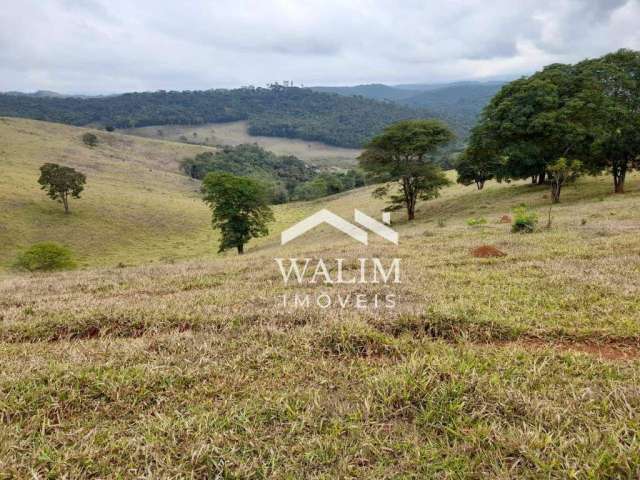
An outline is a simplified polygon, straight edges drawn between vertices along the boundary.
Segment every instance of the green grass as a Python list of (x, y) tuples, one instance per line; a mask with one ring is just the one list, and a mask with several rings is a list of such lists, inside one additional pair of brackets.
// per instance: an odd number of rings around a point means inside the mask
[[(44, 240), (68, 238), (90, 267), (55, 274), (4, 274), (0, 288), (0, 477), (232, 478), (637, 478), (640, 471), (640, 176), (631, 175), (625, 195), (612, 195), (610, 177), (584, 178), (563, 193), (562, 203), (553, 207), (551, 228), (546, 229), (549, 204), (548, 189), (519, 182), (507, 185), (488, 183), (484, 191), (455, 186), (446, 189), (440, 198), (419, 204), (416, 222), (408, 223), (402, 213), (393, 213), (393, 225), (400, 233), (399, 247), (374, 237), (367, 248), (324, 226), (283, 247), (279, 245), (279, 231), (322, 207), (350, 219), (355, 207), (377, 217), (382, 204), (365, 188), (319, 201), (279, 206), (271, 236), (252, 243), (244, 257), (229, 254), (214, 258), (208, 212), (195, 195), (196, 184), (175, 173), (175, 160), (188, 146), (117, 137), (131, 142), (124, 167), (108, 155), (124, 155), (118, 146), (87, 151), (74, 144), (82, 130), (34, 122), (7, 120), (15, 137), (14, 154), (2, 157), (12, 183), (2, 180), (2, 216), (9, 229)], [(395, 310), (320, 308), (286, 309), (277, 297), (285, 292), (318, 292), (317, 286), (283, 287), (275, 257), (345, 258), (350, 271), (360, 256), (401, 257), (402, 278)], [(41, 142), (80, 168), (95, 168), (94, 194), (72, 204), (74, 214), (66, 218), (40, 190), (26, 191), (41, 158), (28, 152)], [(517, 234), (499, 220), (523, 202), (539, 215), (540, 223), (532, 234)], [(333, 294), (385, 293), (385, 285), (359, 284), (325, 287)], [(498, 247), (506, 257), (478, 259), (469, 250), (486, 244)], [(153, 191), (138, 191), (122, 172), (144, 172)], [(120, 206), (99, 217), (98, 193)], [(114, 268), (117, 258), (156, 262), (128, 268)], [(159, 240), (171, 228), (184, 250)], [(135, 197), (130, 224), (123, 213), (129, 195)], [(153, 228), (143, 222), (153, 211), (162, 220)], [(159, 262), (163, 255), (176, 258), (181, 251), (187, 261)], [(481, 228), (469, 228), (468, 219), (486, 218)], [(76, 229), (75, 219), (82, 218), (86, 228)], [(139, 238), (140, 246), (129, 244), (128, 238)], [(95, 245), (84, 248), (96, 231)], [(188, 221), (194, 230), (179, 227)]]

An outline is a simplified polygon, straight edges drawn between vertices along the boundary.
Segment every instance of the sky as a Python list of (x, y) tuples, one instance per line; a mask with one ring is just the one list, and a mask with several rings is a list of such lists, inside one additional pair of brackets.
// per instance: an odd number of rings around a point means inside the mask
[(52, 90), (63, 93), (96, 94), (153, 90), (188, 90), (260, 85), (291, 79), (296, 85), (352, 85), (366, 83), (437, 83), (462, 80), (513, 78), (531, 73), (553, 62), (570, 63), (623, 48), (640, 49), (640, 0), (401, 0), (264, 0), (260, 1), (196, 0), (4, 0), (0, 13), (0, 91)]

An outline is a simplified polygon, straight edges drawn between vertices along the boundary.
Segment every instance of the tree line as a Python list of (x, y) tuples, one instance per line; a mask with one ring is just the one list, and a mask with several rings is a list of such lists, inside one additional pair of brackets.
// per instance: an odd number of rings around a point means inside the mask
[(522, 78), (505, 85), (485, 108), (469, 139), (468, 146), (455, 162), (459, 182), (467, 185), (475, 183), (480, 190), (488, 179), (504, 181), (531, 178), (534, 183), (549, 183), (553, 201), (558, 203), (563, 186), (584, 174), (596, 175), (606, 171), (612, 175), (614, 191), (623, 194), (625, 179), (628, 172), (640, 166), (640, 52), (623, 49), (595, 59), (589, 59), (573, 65), (553, 64), (529, 77)]
[(309, 89), (274, 85), (268, 88), (219, 89), (203, 91), (175, 91), (137, 92), (111, 96), (83, 98), (75, 97), (40, 97), (6, 94), (0, 94), (0, 116), (22, 117), (69, 124), (78, 126), (91, 125), (109, 129), (173, 124), (188, 125), (247, 120), (249, 133), (253, 135), (278, 136), (323, 142), (334, 146), (359, 148), (387, 125), (408, 118), (424, 117), (427, 113), (404, 106), (360, 97), (347, 97), (313, 91)]

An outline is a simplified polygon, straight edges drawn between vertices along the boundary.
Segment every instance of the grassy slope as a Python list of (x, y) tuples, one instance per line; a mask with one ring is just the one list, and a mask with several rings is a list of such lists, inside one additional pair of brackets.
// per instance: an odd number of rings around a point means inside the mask
[[(217, 471), (229, 477), (326, 478), (346, 477), (581, 478), (630, 478), (640, 474), (640, 362), (638, 355), (640, 299), (640, 178), (632, 175), (625, 196), (610, 195), (610, 178), (586, 179), (563, 193), (563, 204), (553, 209), (553, 229), (518, 236), (496, 220), (523, 201), (545, 215), (547, 189), (525, 185), (488, 185), (483, 192), (457, 186), (447, 189), (441, 198), (422, 205), (412, 226), (395, 219), (402, 238), (398, 248), (376, 239), (367, 250), (325, 227), (282, 248), (275, 235), (253, 245), (244, 259), (231, 255), (216, 260), (120, 269), (90, 270), (48, 275), (19, 275), (0, 281), (0, 472), (18, 476), (41, 474), (83, 476), (212, 477)], [(322, 309), (290, 310), (278, 306), (277, 295), (286, 291), (272, 257), (303, 255), (354, 259), (363, 255), (403, 258), (403, 279), (396, 311)], [(364, 189), (321, 202), (279, 208), (275, 231), (324, 206), (348, 218), (356, 206), (374, 215), (381, 205)], [(630, 359), (607, 360), (563, 348), (572, 343), (585, 346), (599, 344), (635, 353)], [(475, 259), (468, 250), (482, 243), (494, 244), (509, 255), (496, 259)], [(327, 287), (342, 294), (385, 292), (383, 285)], [(482, 227), (467, 227), (466, 219), (483, 216), (489, 221)], [(294, 291), (318, 291), (307, 285)]]
[(125, 133), (151, 138), (179, 141), (181, 137), (185, 137), (191, 142), (213, 146), (222, 145), (236, 145), (244, 143), (256, 143), (266, 149), (281, 155), (294, 155), (310, 164), (322, 167), (329, 167), (334, 166), (343, 168), (355, 165), (360, 150), (336, 147), (317, 142), (275, 137), (251, 136), (247, 133), (247, 122), (241, 122), (218, 123), (196, 126), (181, 126), (177, 125), (144, 127), (124, 130)]

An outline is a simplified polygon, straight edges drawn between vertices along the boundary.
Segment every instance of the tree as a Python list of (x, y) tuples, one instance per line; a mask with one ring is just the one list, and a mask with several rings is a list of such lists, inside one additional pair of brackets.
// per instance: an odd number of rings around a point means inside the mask
[[(406, 208), (408, 219), (413, 221), (414, 217), (417, 199), (426, 200), (437, 196), (440, 188), (450, 183), (442, 171), (428, 156), (436, 152), (438, 148), (452, 141), (454, 136), (447, 126), (437, 120), (405, 120), (389, 126), (367, 144), (359, 159), (360, 166), (376, 180), (386, 183), (374, 191), (374, 197), (389, 197), (389, 204), (385, 210), (390, 211)], [(391, 192), (391, 182), (399, 184), (400, 193)]]
[(239, 254), (243, 254), (245, 245), (250, 239), (264, 236), (268, 234), (267, 223), (274, 220), (273, 214), (267, 203), (268, 197), (268, 190), (265, 185), (251, 178), (237, 176), (227, 173), (212, 173), (206, 174), (202, 186), (203, 199), (212, 209), (212, 227), (221, 231), (221, 237), (218, 251), (222, 252), (231, 248), (236, 248)]
[(84, 134), (83, 133), (82, 139), (83, 143), (88, 146), (90, 147), (94, 147), (98, 145), (98, 138), (95, 134), (88, 132)]
[(550, 180), (552, 199), (552, 203), (559, 203), (561, 190), (565, 184), (575, 181), (582, 172), (583, 166), (582, 162), (578, 160), (572, 160), (562, 157), (551, 164), (547, 166), (547, 172)]
[(86, 182), (86, 176), (72, 168), (52, 163), (46, 163), (40, 167), (41, 174), (38, 181), (42, 190), (45, 190), (51, 199), (60, 201), (64, 207), (65, 213), (69, 213), (68, 199), (70, 194), (74, 198), (80, 198), (80, 194), (83, 190)]
[(490, 139), (489, 135), (486, 136), (481, 124), (473, 129), (468, 145), (464, 152), (453, 162), (458, 175), (457, 182), (466, 186), (475, 183), (479, 191), (482, 190), (486, 181), (500, 176), (502, 162), (499, 153), (495, 148)]
[(595, 136), (587, 161), (588, 169), (595, 173), (607, 169), (612, 173), (615, 193), (624, 193), (624, 185), (626, 176), (629, 171), (640, 168), (640, 52), (623, 49), (598, 59), (585, 61), (579, 64), (578, 68), (584, 80), (584, 95), (594, 105), (597, 112), (593, 117), (594, 121), (593, 129)]
[(485, 109), (479, 123), (473, 130), (482, 132), (482, 141), (489, 144), (504, 159), (497, 175), (498, 180), (534, 178), (539, 184), (544, 183), (549, 165), (562, 157), (582, 158), (587, 153), (593, 140), (593, 118), (598, 114), (584, 88), (582, 77), (574, 65), (552, 64), (528, 78), (522, 78), (504, 86)]

